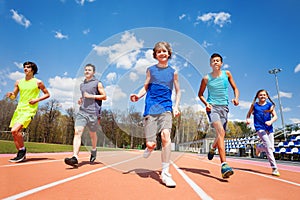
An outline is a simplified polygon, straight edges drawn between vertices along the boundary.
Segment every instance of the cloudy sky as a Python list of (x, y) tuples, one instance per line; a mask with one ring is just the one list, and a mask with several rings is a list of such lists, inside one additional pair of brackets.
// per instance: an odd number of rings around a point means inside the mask
[[(143, 101), (135, 104), (129, 102), (129, 94), (138, 91), (144, 82), (146, 68), (156, 62), (152, 57), (152, 49), (155, 43), (163, 40), (171, 43), (174, 53), (170, 63), (179, 73), (182, 95), (181, 107), (192, 106), (196, 109), (204, 109), (198, 98), (197, 94), (202, 77), (210, 71), (209, 62), (209, 56), (216, 51), (223, 56), (224, 69), (230, 70), (240, 91), (240, 106), (236, 107), (230, 105), (230, 120), (245, 120), (245, 116), (257, 90), (264, 88), (268, 90), (270, 95), (277, 105), (276, 109), (279, 118), (274, 127), (281, 127), (281, 121), (274, 73), (270, 75), (269, 70), (276, 68), (283, 69), (277, 75), (284, 119), (284, 123), (288, 124), (300, 122), (300, 97), (299, 88), (300, 66), (299, 45), (300, 19), (298, 11), (300, 5), (300, 1), (290, 0), (255, 0), (249, 1), (217, 0), (167, 0), (163, 1), (129, 0), (120, 1), (116, 0), (105, 1), (99, 0), (29, 0), (25, 1), (17, 0), (0, 0), (0, 94), (3, 99), (7, 91), (12, 91), (15, 80), (23, 77), (22, 63), (29, 60), (36, 62), (39, 68), (39, 72), (36, 77), (43, 80), (51, 94), (51, 98), (59, 100), (62, 104), (62, 108), (71, 108), (78, 97), (78, 85), (82, 79), (82, 67), (89, 62), (97, 66), (97, 76), (103, 83), (108, 95), (108, 99), (103, 106), (112, 109), (126, 109), (133, 105), (137, 111), (143, 111)], [(229, 96), (232, 97), (232, 89)]]

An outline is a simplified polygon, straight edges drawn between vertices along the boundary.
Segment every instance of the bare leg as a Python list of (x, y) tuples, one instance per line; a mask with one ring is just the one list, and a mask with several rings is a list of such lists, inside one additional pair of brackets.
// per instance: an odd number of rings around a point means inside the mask
[(73, 142), (73, 155), (77, 157), (78, 157), (79, 151), (81, 144), (81, 139), (84, 128), (85, 127), (75, 127), (75, 130)]
[(93, 150), (96, 149), (97, 145), (97, 136), (96, 132), (90, 132), (90, 136), (92, 144), (92, 148)]
[(220, 121), (218, 121), (213, 123), (213, 127), (215, 128), (216, 132), (216, 137), (212, 146), (214, 148), (218, 148), (218, 150), (220, 158), (221, 163), (226, 162), (225, 145), (224, 141), (225, 135), (225, 131), (223, 127), (223, 126)]
[(24, 142), (22, 134), (22, 131), (23, 125), (17, 123), (17, 124), (14, 125), (11, 130), (14, 140), (15, 145), (17, 149), (18, 150), (19, 150), (24, 147)]

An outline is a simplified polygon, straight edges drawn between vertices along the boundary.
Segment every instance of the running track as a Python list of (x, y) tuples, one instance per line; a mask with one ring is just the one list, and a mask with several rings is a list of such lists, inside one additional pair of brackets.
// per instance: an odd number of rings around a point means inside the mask
[(142, 158), (142, 151), (121, 151), (99, 152), (95, 164), (89, 165), (89, 154), (82, 152), (79, 158), (79, 168), (75, 169), (64, 164), (64, 158), (70, 156), (72, 153), (27, 154), (27, 161), (20, 163), (9, 163), (8, 160), (15, 155), (0, 154), (0, 199), (52, 199), (56, 200), (63, 199), (113, 199), (154, 200), (185, 199), (189, 200), (198, 199), (265, 199), (270, 200), (281, 199), (299, 199), (300, 191), (300, 164), (295, 166), (286, 164), (278, 164), (281, 176), (277, 177), (272, 176), (269, 164), (264, 160), (251, 160), (228, 157), (227, 161), (236, 173), (227, 180), (221, 179), (219, 157), (217, 156), (210, 162), (205, 155), (173, 152), (170, 172), (177, 184), (176, 188), (168, 188), (163, 185), (160, 179), (160, 152), (156, 151), (147, 159)]

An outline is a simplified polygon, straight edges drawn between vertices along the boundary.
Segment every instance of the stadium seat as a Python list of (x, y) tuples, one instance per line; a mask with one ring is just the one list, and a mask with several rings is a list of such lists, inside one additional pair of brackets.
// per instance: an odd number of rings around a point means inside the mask
[(300, 147), (300, 141), (294, 141), (294, 146), (296, 147)]
[(293, 141), (289, 141), (291, 142), (288, 142), (288, 146), (289, 148), (293, 148), (295, 146)]
[(282, 147), (281, 147), (279, 151), (280, 154), (285, 154), (286, 150), (286, 148)]
[(280, 147), (275, 147), (275, 151), (274, 152), (275, 154), (279, 154), (280, 152)]
[(293, 135), (289, 138), (289, 141), (296, 141), (296, 137), (297, 136)]
[(280, 148), (284, 146), (283, 143), (284, 142), (279, 142), (277, 146), (277, 147), (281, 147)]
[(300, 135), (296, 136), (295, 140), (298, 141), (300, 141)]
[(295, 154), (293, 155), (298, 154), (299, 154), (299, 149), (297, 147), (293, 147), (295, 148), (292, 148), (291, 152), (293, 153), (291, 154)]
[(285, 148), (290, 147), (288, 145), (288, 141), (284, 141), (283, 144), (283, 145)]
[(290, 149), (289, 147), (285, 149), (285, 154), (289, 154), (288, 155), (292, 154), (292, 152), (291, 147)]

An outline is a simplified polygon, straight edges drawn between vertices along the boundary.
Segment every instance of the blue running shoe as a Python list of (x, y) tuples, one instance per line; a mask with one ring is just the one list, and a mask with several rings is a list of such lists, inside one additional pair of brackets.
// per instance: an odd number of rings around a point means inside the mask
[(217, 150), (215, 148), (211, 148), (208, 153), (208, 160), (212, 160), (215, 154), (215, 150)]
[(230, 176), (234, 174), (234, 172), (230, 166), (226, 163), (224, 164), (223, 164), (221, 168), (222, 178), (226, 179), (230, 177)]

